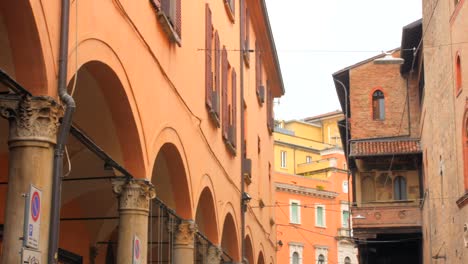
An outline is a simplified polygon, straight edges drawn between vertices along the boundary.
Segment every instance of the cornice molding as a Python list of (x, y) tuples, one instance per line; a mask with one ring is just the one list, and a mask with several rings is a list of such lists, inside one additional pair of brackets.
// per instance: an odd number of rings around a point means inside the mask
[(278, 183), (278, 181), (275, 185), (276, 190), (279, 191), (297, 194), (306, 196), (317, 197), (325, 199), (335, 199), (339, 194), (335, 192), (329, 191), (318, 190), (318, 189), (302, 186), (295, 185), (284, 183)]

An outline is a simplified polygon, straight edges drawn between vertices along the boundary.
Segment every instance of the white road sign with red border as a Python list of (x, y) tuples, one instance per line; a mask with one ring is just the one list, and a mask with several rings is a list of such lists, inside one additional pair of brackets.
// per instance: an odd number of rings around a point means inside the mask
[(133, 245), (133, 264), (140, 264), (141, 262), (142, 248), (141, 241), (136, 234), (135, 236), (134, 234)]
[(30, 189), (27, 197), (26, 198), (25, 223), (24, 232), (24, 246), (35, 249), (39, 249), (39, 239), (40, 229), (42, 201), (42, 191), (34, 186), (30, 184)]

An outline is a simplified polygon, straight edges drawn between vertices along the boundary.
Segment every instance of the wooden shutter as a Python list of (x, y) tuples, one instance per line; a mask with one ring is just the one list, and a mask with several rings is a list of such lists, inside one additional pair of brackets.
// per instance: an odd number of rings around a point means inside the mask
[(247, 51), (247, 54), (250, 54), (249, 49), (250, 51), (250, 24), (249, 19), (250, 21), (249, 15), (249, 11), (246, 7), (245, 12), (245, 41), (244, 48), (246, 53)]
[(223, 47), (221, 59), (222, 69), (222, 133), (223, 139), (227, 140), (228, 138), (229, 113), (228, 106), (227, 98), (228, 80), (227, 81), (228, 75), (228, 70), (227, 51), (224, 45)]
[(255, 47), (255, 67), (256, 73), (255, 77), (256, 83), (256, 91), (257, 97), (259, 94), (259, 88), (261, 83), (260, 78), (260, 59), (259, 46), (257, 41), (256, 40)]
[(232, 123), (233, 131), (231, 141), (232, 146), (236, 148), (237, 134), (237, 98), (236, 100), (237, 95), (237, 91), (236, 87), (237, 83), (236, 76), (236, 72), (234, 68), (232, 70), (232, 96)]
[(235, 0), (230, 0), (231, 4), (231, 10), (233, 15), (235, 15)]
[(220, 42), (218, 33), (216, 30), (215, 35), (215, 52), (214, 50), (215, 58), (215, 71), (214, 69), (215, 90), (218, 104), (216, 105), (216, 109), (214, 109), (219, 119), (220, 113), (219, 104), (220, 84), (220, 61), (221, 57)]
[(162, 10), (166, 16), (167, 16), (171, 19), (174, 19), (170, 17), (171, 15), (171, 1), (173, 0), (158, 0), (160, 1), (160, 5)]
[(274, 132), (273, 131), (274, 122), (273, 113), (273, 99), (270, 87), (269, 86), (268, 81), (267, 84), (267, 126), (270, 133)]
[(206, 25), (205, 29), (206, 33), (205, 38), (205, 80), (205, 103), (209, 110), (213, 109), (212, 108), (212, 99), (213, 81), (212, 74), (213, 76), (212, 69), (212, 40), (213, 32), (211, 11), (208, 4), (206, 4)]
[(156, 9), (157, 10), (159, 11), (161, 7), (161, 0), (151, 0), (151, 3)]
[(182, 38), (181, 32), (182, 28), (181, 21), (181, 9), (182, 5), (181, 4), (181, 0), (172, 0), (173, 5), (174, 3), (176, 4), (175, 25), (175, 29), (180, 39), (181, 38)]

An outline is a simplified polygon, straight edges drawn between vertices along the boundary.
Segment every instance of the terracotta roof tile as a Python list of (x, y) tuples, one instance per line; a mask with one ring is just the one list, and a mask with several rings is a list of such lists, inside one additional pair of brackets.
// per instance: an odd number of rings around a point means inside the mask
[(401, 154), (421, 153), (420, 140), (368, 140), (366, 141), (357, 141), (351, 142), (350, 151), (350, 156), (369, 156), (378, 155)]

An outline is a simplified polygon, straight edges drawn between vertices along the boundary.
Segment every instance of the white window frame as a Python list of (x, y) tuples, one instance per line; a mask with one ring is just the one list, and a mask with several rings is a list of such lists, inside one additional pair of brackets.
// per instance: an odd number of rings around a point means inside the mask
[(350, 183), (346, 180), (345, 179), (342, 183), (342, 189), (343, 193), (348, 193), (349, 186), (347, 185)]
[(319, 255), (323, 255), (325, 259), (325, 260), (324, 264), (327, 264), (328, 262), (328, 246), (314, 245), (315, 251), (315, 263), (318, 262)]
[[(315, 204), (315, 226), (318, 227), (326, 228), (326, 210), (325, 205), (321, 204)], [(322, 219), (323, 225), (319, 225), (318, 220), (318, 208), (322, 208)]]
[(280, 162), (281, 168), (287, 168), (287, 152), (282, 150), (281, 152), (280, 150), (280, 160), (281, 160)]
[(312, 161), (312, 157), (310, 156), (306, 156), (306, 163), (310, 164)]
[(302, 264), (303, 262), (303, 247), (304, 247), (303, 243), (299, 242), (289, 242), (289, 251), (290, 249), (289, 255), (290, 259), (288, 263), (293, 264), (293, 255), (296, 251), (299, 255), (299, 264)]
[[(349, 228), (349, 223), (350, 211), (346, 209), (343, 210), (342, 208), (341, 213), (341, 218), (342, 228)], [(348, 212), (348, 220), (346, 221), (344, 221), (344, 212)]]
[[(289, 217), (290, 223), (295, 224), (301, 224), (301, 204), (300, 200), (296, 200), (290, 199), (289, 201), (290, 213)], [(297, 222), (293, 221), (293, 203), (297, 204), (298, 209), (297, 212)]]
[[(340, 209), (341, 215), (341, 224), (342, 228), (344, 228), (351, 229), (352, 223), (351, 213), (350, 210), (348, 203), (344, 201), (341, 201)], [(343, 221), (343, 211), (348, 211), (348, 215), (349, 219), (347, 223), (348, 227), (345, 227)]]

